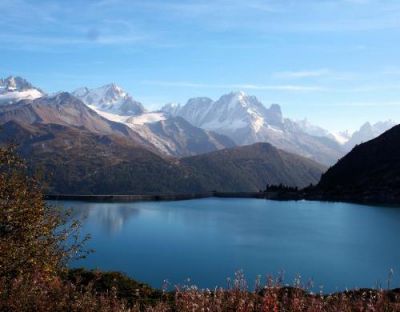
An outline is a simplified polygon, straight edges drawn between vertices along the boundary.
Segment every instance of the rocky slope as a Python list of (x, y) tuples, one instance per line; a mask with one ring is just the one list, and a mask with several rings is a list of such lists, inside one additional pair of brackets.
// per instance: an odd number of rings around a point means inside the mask
[(12, 104), (0, 106), (0, 125), (12, 121), (16, 122), (22, 125), (50, 124), (67, 126), (89, 131), (95, 134), (120, 136), (130, 140), (132, 144), (139, 145), (155, 151), (156, 148), (127, 126), (120, 123), (114, 122), (104, 118), (88, 107), (75, 97), (68, 93), (60, 93), (54, 96), (43, 97), (33, 100), (22, 100)]
[(195, 127), (181, 117), (171, 117), (157, 122), (145, 124), (145, 128), (149, 129), (154, 139), (153, 143), (157, 146), (166, 151), (167, 154), (179, 157), (197, 155), (236, 146), (236, 144), (229, 137)]
[(38, 173), (44, 183), (44, 191), (48, 194), (138, 194), (158, 192), (174, 192), (180, 190), (184, 192), (190, 190), (190, 185), (182, 168), (173, 161), (162, 157), (139, 145), (132, 144), (132, 140), (119, 136), (113, 135), (96, 134), (85, 129), (59, 124), (38, 124), (22, 125), (12, 120), (2, 125), (3, 129), (0, 133), (0, 141), (4, 143), (12, 140), (18, 142), (20, 155), (26, 159), (31, 170)]

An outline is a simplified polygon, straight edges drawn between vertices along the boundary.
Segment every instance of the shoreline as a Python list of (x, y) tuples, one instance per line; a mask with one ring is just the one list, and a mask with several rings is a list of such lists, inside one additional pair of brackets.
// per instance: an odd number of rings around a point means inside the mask
[(89, 202), (128, 202), (151, 201), (175, 201), (210, 198), (250, 198), (271, 200), (284, 201), (294, 201), (303, 200), (329, 202), (339, 202), (366, 205), (380, 205), (395, 207), (400, 207), (400, 201), (396, 198), (387, 198), (355, 196), (340, 196), (316, 194), (309, 194), (301, 192), (278, 192), (274, 191), (266, 192), (215, 192), (195, 193), (169, 194), (138, 194), (134, 195), (120, 194), (81, 195), (67, 194), (48, 194), (44, 196), (44, 200), (63, 200)]
[(210, 192), (206, 193), (198, 193), (176, 194), (153, 194), (131, 195), (83, 195), (61, 194), (55, 195), (53, 194), (45, 195), (45, 200), (67, 200), (76, 201), (99, 202), (126, 202), (149, 201), (172, 201), (196, 199), (210, 198), (214, 197), (219, 198), (250, 198), (269, 199), (264, 192)]

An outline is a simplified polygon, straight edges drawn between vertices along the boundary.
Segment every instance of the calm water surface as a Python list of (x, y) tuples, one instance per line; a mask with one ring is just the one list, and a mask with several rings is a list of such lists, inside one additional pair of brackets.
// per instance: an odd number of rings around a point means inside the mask
[(303, 280), (313, 279), (316, 292), (322, 284), (325, 292), (357, 287), (375, 287), (378, 281), (386, 287), (388, 272), (392, 267), (395, 271), (392, 287), (400, 287), (400, 209), (340, 203), (329, 203), (302, 201), (289, 201), (283, 202), (254, 199), (210, 199), (167, 202), (108, 203), (60, 202), (55, 203), (73, 209), (75, 217), (86, 217), (83, 222), (83, 232), (92, 234), (88, 247), (96, 250), (87, 258), (71, 265), (122, 271), (134, 278), (150, 284), (155, 287), (160, 287), (165, 279), (174, 284), (184, 284), (188, 278), (199, 287), (226, 286), (226, 279), (239, 269), (244, 271), (250, 282), (258, 275), (274, 274), (284, 270), (286, 283), (291, 283), (297, 274), (301, 274)]

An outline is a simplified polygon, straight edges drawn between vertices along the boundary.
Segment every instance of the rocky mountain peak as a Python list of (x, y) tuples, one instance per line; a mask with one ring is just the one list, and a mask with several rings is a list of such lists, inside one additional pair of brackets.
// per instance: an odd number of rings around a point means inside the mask
[(93, 106), (103, 111), (112, 113), (120, 115), (139, 115), (146, 111), (145, 110), (142, 104), (134, 99), (126, 92), (120, 87), (114, 83), (110, 83), (101, 87), (92, 89), (85, 87), (77, 89), (73, 93), (76, 97), (82, 100), (85, 104)]
[(23, 78), (18, 76), (10, 76), (0, 80), (0, 104), (8, 104), (16, 102), (24, 99), (28, 99), (32, 100), (43, 96), (46, 94), (41, 90), (33, 86), (30, 82)]
[(78, 89), (77, 89), (73, 92), (74, 96), (78, 97), (82, 97), (87, 95), (89, 93), (89, 89), (86, 87), (82, 87)]
[(278, 115), (282, 116), (282, 112), (281, 108), (279, 104), (271, 104), (270, 108), (269, 109), (270, 112)]
[(267, 112), (265, 115), (265, 119), (267, 122), (268, 123), (275, 126), (281, 127), (283, 123), (283, 118), (282, 111), (280, 105), (276, 104), (272, 104), (268, 110), (267, 108)]
[(31, 89), (37, 89), (29, 82), (25, 79), (21, 77), (17, 76), (10, 76), (4, 79), (0, 79), (0, 86), (6, 91), (12, 92), (13, 91), (23, 91)]
[(122, 97), (127, 96), (127, 93), (120, 87), (114, 83), (112, 83), (101, 87), (105, 89), (106, 96), (107, 95), (111, 97)]
[(161, 109), (160, 111), (171, 115), (174, 116), (175, 116), (177, 112), (181, 107), (182, 106), (178, 103), (172, 102), (165, 104)]
[(237, 99), (239, 101), (243, 101), (247, 96), (247, 94), (243, 91), (233, 91), (228, 94), (225, 96)]

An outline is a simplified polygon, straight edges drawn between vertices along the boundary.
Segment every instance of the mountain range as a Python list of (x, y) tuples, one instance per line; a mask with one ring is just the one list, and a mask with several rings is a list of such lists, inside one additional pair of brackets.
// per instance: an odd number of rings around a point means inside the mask
[(27, 161), (32, 171), (41, 171), (47, 184), (45, 189), (49, 193), (93, 194), (110, 193), (155, 193), (164, 192), (171, 193), (204, 192), (216, 189), (227, 191), (257, 191), (265, 187), (266, 182), (283, 183), (300, 187), (312, 183), (316, 183), (325, 168), (311, 160), (279, 150), (268, 144), (231, 148), (235, 145), (229, 138), (216, 134), (212, 136), (209, 132), (193, 126), (181, 117), (174, 117), (147, 124), (146, 128), (172, 142), (179, 141), (183, 138), (186, 144), (181, 147), (196, 154), (203, 153), (207, 149), (216, 151), (217, 147), (225, 148), (222, 152), (226, 155), (232, 154), (232, 159), (226, 162), (221, 161), (219, 154), (209, 153), (202, 158), (174, 158), (164, 153), (155, 145), (125, 123), (111, 120), (104, 117), (70, 93), (64, 92), (53, 95), (44, 95), (35, 99), (20, 99), (12, 103), (7, 102), (0, 106), (0, 143), (14, 142), (18, 144), (18, 150)]
[(320, 127), (310, 124), (307, 120), (295, 121), (283, 117), (281, 107), (277, 104), (273, 104), (267, 109), (256, 97), (247, 95), (243, 92), (234, 92), (223, 96), (215, 102), (209, 98), (191, 98), (185, 105), (173, 104), (167, 104), (160, 110), (172, 116), (181, 116), (196, 126), (228, 136), (239, 145), (251, 144), (258, 142), (268, 142), (279, 148), (313, 159), (325, 165), (332, 165), (347, 152), (357, 144), (370, 140), (396, 124), (392, 121), (381, 122), (371, 126), (368, 122), (352, 135), (347, 132), (333, 133)]
[(235, 143), (227, 137), (214, 132), (202, 129), (194, 126), (184, 119), (179, 117), (167, 118), (163, 113), (157, 112), (147, 112), (141, 103), (134, 100), (125, 92), (119, 87), (114, 84), (110, 84), (96, 89), (81, 88), (71, 93), (104, 118), (126, 125), (163, 154), (168, 156), (177, 157), (191, 156), (216, 150), (235, 146)]
[(266, 184), (283, 184), (300, 187), (317, 183), (326, 165), (332, 165), (352, 146), (377, 135), (392, 123), (387, 122), (364, 126), (351, 136), (344, 133), (335, 135), (306, 121), (295, 121), (283, 117), (280, 105), (274, 104), (267, 108), (255, 97), (241, 92), (232, 92), (215, 101), (205, 97), (190, 99), (185, 105), (167, 104), (159, 111), (148, 112), (144, 106), (115, 84), (110, 84), (94, 89), (83, 87), (71, 93), (65, 92), (49, 95), (20, 77), (9, 77), (0, 81), (0, 138), (3, 143), (13, 141), (19, 144), (21, 153), (28, 158), (32, 168), (45, 168), (50, 192), (94, 193), (105, 192), (185, 192), (217, 190), (230, 191), (252, 191), (264, 188)]
[[(113, 83), (96, 89), (80, 88), (72, 93), (90, 107), (106, 118), (126, 124), (150, 141), (166, 154), (181, 157), (200, 153), (201, 148), (194, 151), (182, 149), (184, 139), (181, 133), (190, 133), (188, 130), (189, 124), (205, 131), (206, 135), (210, 136), (209, 141), (215, 141), (217, 133), (223, 136), (225, 143), (218, 142), (215, 146), (216, 150), (235, 144), (239, 146), (261, 142), (268, 142), (281, 149), (313, 159), (325, 165), (331, 165), (356, 145), (373, 138), (395, 125), (393, 121), (382, 122), (371, 126), (372, 130), (368, 131), (365, 125), (352, 135), (347, 132), (333, 133), (320, 127), (310, 124), (307, 120), (295, 121), (283, 117), (281, 107), (277, 104), (273, 104), (267, 109), (256, 97), (247, 95), (243, 92), (234, 92), (222, 96), (216, 101), (206, 97), (194, 98), (188, 100), (184, 106), (174, 103), (167, 104), (158, 112), (147, 112), (141, 103), (135, 101), (124, 91)], [(115, 103), (124, 103), (128, 97), (132, 114), (127, 114), (127, 109), (121, 109), (121, 105), (115, 105)], [(158, 131), (166, 126), (170, 128), (167, 135)], [(186, 129), (184, 131), (175, 131), (173, 136), (171, 130), (172, 123), (174, 128)], [(175, 137), (174, 143), (168, 139)], [(227, 138), (231, 138), (231, 142), (226, 143)], [(208, 148), (203, 151), (208, 152), (213, 149)]]

